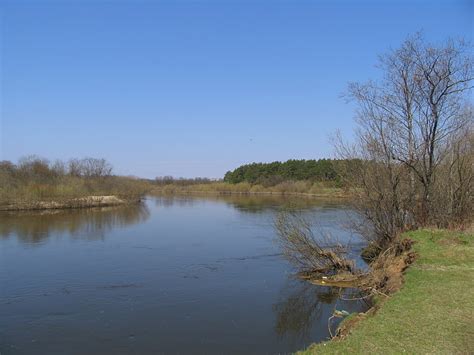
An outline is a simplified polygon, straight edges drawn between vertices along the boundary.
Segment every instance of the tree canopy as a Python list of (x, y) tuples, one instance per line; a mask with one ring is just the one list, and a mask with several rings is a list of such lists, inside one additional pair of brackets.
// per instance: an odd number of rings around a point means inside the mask
[(224, 182), (235, 183), (246, 182), (254, 184), (273, 185), (283, 181), (290, 180), (298, 181), (299, 180), (326, 181), (337, 181), (338, 175), (336, 171), (337, 160), (324, 159), (318, 160), (289, 160), (285, 162), (281, 162), (277, 161), (269, 163), (255, 163), (243, 165), (232, 171), (227, 172), (224, 177)]

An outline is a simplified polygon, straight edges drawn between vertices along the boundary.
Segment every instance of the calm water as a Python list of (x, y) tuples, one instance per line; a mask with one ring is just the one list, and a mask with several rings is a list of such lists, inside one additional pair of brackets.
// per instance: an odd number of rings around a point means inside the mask
[(0, 214), (0, 354), (36, 354), (171, 353), (175, 354), (286, 353), (301, 349), (313, 342), (328, 339), (328, 320), (334, 308), (352, 311), (362, 310), (366, 306), (358, 302), (341, 300), (339, 296), (352, 291), (312, 285), (293, 279), (291, 267), (281, 256), (274, 240), (273, 220), (280, 207), (289, 205), (314, 218), (320, 228), (335, 235), (342, 241), (351, 241), (356, 256), (362, 245), (359, 240), (345, 231), (340, 225), (348, 220), (350, 213), (344, 206), (307, 200), (286, 200), (268, 197), (229, 197), (219, 198), (150, 198), (140, 206), (83, 210)]

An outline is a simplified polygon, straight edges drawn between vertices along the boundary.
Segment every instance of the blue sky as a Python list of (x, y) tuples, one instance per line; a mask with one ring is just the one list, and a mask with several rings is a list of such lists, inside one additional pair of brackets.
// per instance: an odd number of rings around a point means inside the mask
[(23, 155), (37, 154), (53, 160), (87, 156), (104, 157), (113, 164), (117, 173), (149, 177), (164, 175), (221, 177), (227, 171), (243, 163), (333, 156), (328, 137), (337, 129), (350, 136), (353, 127), (353, 106), (339, 97), (349, 81), (364, 81), (379, 75), (375, 67), (377, 55), (397, 46), (410, 34), (422, 29), (428, 40), (437, 42), (451, 36), (473, 40), (473, 1), (191, 1), (42, 1), (2, 0), (0, 4), (1, 38), (1, 132), (0, 159), (16, 160)]

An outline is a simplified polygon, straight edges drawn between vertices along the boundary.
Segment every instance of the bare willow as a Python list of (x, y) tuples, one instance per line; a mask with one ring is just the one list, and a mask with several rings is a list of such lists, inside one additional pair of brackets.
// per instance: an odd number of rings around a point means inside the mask
[(327, 237), (321, 236), (318, 240), (312, 232), (311, 225), (302, 216), (295, 213), (283, 212), (277, 218), (275, 224), (278, 235), (277, 240), (286, 259), (296, 267), (300, 272), (307, 273), (332, 274), (336, 272), (355, 272), (355, 267), (353, 261), (345, 259), (346, 248), (339, 243), (335, 243)]
[(335, 141), (340, 159), (360, 159), (360, 167), (345, 166), (341, 172), (344, 182), (354, 192), (356, 208), (370, 224), (359, 226), (359, 231), (369, 239), (374, 240), (385, 246), (402, 231), (426, 225), (436, 225), (445, 227), (450, 224), (465, 225), (472, 220), (473, 201), (472, 197), (473, 167), (472, 133), (473, 113), (468, 97), (474, 81), (473, 65), (474, 61), (470, 47), (462, 41), (449, 40), (439, 45), (430, 44), (419, 34), (409, 38), (398, 48), (381, 57), (378, 65), (383, 74), (381, 80), (364, 83), (351, 83), (346, 96), (357, 104), (356, 118), (357, 122), (356, 141), (350, 146), (342, 140)]

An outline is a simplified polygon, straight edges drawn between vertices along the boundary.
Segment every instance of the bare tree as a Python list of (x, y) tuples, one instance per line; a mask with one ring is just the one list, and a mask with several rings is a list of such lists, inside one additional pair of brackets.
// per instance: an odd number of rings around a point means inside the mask
[(69, 160), (68, 164), (69, 174), (73, 176), (92, 177), (105, 177), (111, 175), (113, 169), (111, 164), (104, 159), (100, 159), (87, 157), (82, 159), (73, 159)]
[[(466, 149), (466, 135), (460, 132), (467, 132), (472, 124), (472, 116), (466, 114), (467, 95), (472, 87), (474, 61), (469, 47), (462, 41), (449, 40), (438, 46), (428, 43), (418, 34), (407, 39), (400, 47), (379, 58), (379, 67), (384, 73), (382, 80), (349, 84), (348, 97), (357, 103), (356, 121), (358, 125), (355, 144), (350, 147), (340, 140), (336, 145), (341, 158), (348, 159), (360, 159), (362, 168), (355, 171), (347, 168), (341, 173), (359, 198), (356, 204), (359, 210), (371, 223), (366, 235), (371, 235), (380, 241), (388, 241), (403, 230), (437, 221), (436, 206), (440, 198), (440, 190), (434, 191), (451, 158), (450, 177), (457, 168), (458, 174), (456, 194), (461, 196), (473, 192), (465, 186), (470, 184), (468, 176), (472, 176), (472, 165), (468, 166), (467, 155), (455, 153)], [(466, 210), (469, 198), (451, 195), (451, 199), (459, 205), (452, 210)], [(452, 179), (445, 182), (454, 186)], [(459, 179), (460, 170), (464, 176)]]
[(346, 259), (344, 256), (346, 249), (334, 240), (318, 238), (316, 238), (312, 231), (311, 226), (303, 217), (297, 214), (288, 212), (279, 214), (275, 224), (278, 235), (278, 242), (285, 257), (291, 263), (303, 274), (319, 274), (326, 275), (341, 272), (347, 272), (352, 273), (356, 271), (354, 262)]
[[(474, 173), (473, 169), (474, 165), (474, 131), (472, 125), (468, 125), (465, 129), (459, 132), (456, 136), (452, 137), (449, 144), (450, 148), (440, 165), (435, 179), (433, 183), (432, 202), (433, 215), (436, 216), (436, 225), (440, 227), (468, 227), (468, 225), (473, 218), (474, 210)], [(472, 116), (472, 110), (470, 114)]]
[(68, 171), (69, 175), (77, 177), (81, 176), (81, 164), (79, 159), (73, 158), (74, 159), (70, 159), (67, 164), (68, 166)]
[(82, 175), (86, 177), (103, 177), (111, 175), (112, 171), (112, 167), (105, 159), (101, 159), (93, 158), (88, 157), (81, 160), (81, 165)]
[(17, 164), (18, 168), (18, 174), (21, 179), (26, 180), (24, 179), (30, 180), (37, 183), (42, 183), (48, 181), (54, 177), (54, 173), (50, 170), (49, 166), (50, 164), (48, 160), (35, 155), (29, 155), (31, 156), (22, 157)]

